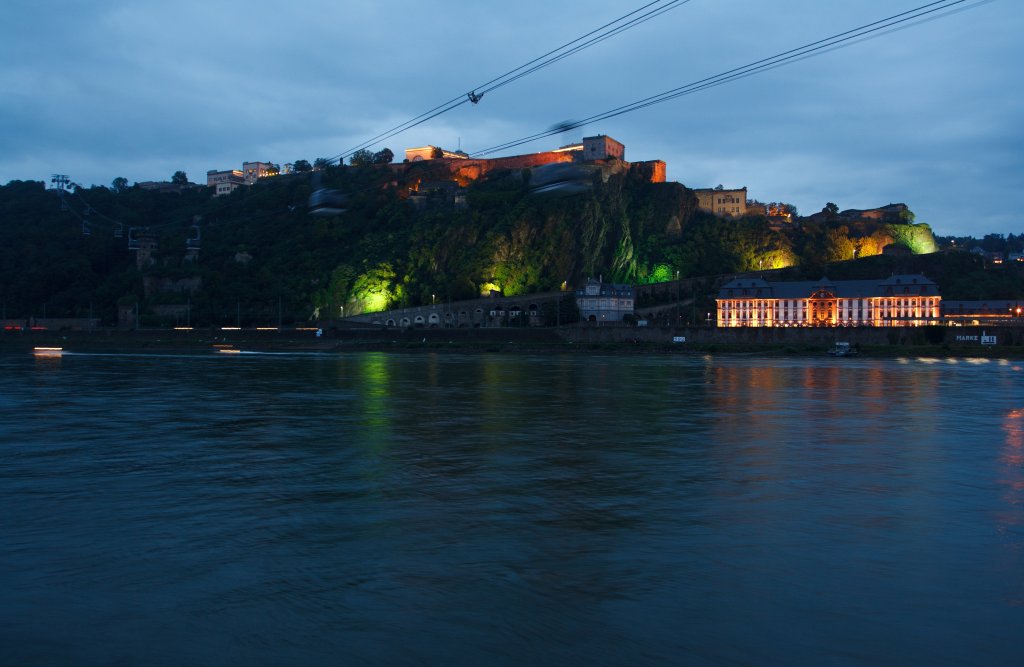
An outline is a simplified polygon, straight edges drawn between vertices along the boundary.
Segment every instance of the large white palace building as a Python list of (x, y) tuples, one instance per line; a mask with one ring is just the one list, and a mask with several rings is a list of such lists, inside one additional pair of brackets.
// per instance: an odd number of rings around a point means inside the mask
[(922, 275), (894, 275), (884, 280), (829, 281), (826, 277), (818, 281), (790, 282), (771, 282), (758, 278), (740, 278), (732, 280), (721, 288), (717, 300), (717, 326), (722, 327), (766, 327), (921, 326), (941, 323), (941, 296), (935, 283)]

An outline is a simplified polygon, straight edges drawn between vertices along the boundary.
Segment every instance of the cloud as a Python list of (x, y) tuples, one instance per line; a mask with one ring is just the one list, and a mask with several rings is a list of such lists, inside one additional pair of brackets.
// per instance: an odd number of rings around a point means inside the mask
[[(194, 176), (256, 159), (280, 162), (333, 156), (637, 7), (604, 0), (580, 5), (529, 0), (503, 5), (464, 1), (444, 4), (311, 1), (295, 4), (256, 0), (243, 6), (186, 0), (173, 4), (108, 0), (70, 4), (60, 10), (17, 0), (5, 7), (0, 73), (3, 164), (0, 179), (45, 179), (53, 172), (69, 173), (82, 183), (165, 179), (178, 168)], [(608, 133), (626, 144), (629, 159), (665, 159), (670, 177), (691, 185), (747, 185), (758, 199), (791, 201), (807, 212), (829, 201), (856, 207), (904, 200), (941, 233), (976, 233), (978, 225), (1004, 225), (986, 231), (1013, 232), (1001, 188), (1020, 189), (1023, 130), (1020, 125), (1024, 74), (1015, 64), (1024, 54), (1018, 35), (1024, 25), (1024, 9), (1014, 2), (993, 3), (581, 129), (581, 133)], [(404, 148), (432, 143), (474, 151), (544, 130), (559, 121), (592, 115), (906, 9), (887, 0), (826, 4), (813, 0), (693, 2), (550, 66), (385, 142), (400, 157)], [(527, 153), (561, 143), (557, 136), (515, 150)]]

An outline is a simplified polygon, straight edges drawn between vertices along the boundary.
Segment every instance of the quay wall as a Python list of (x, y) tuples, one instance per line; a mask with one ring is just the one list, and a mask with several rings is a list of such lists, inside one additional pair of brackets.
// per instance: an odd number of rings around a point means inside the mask
[(622, 342), (671, 343), (675, 337), (685, 337), (686, 343), (753, 346), (762, 345), (814, 345), (829, 346), (840, 340), (867, 346), (944, 345), (961, 347), (982, 346), (982, 336), (996, 336), (996, 347), (1024, 346), (1024, 326), (946, 327), (942, 326), (873, 328), (869, 327), (827, 328), (754, 328), (674, 327), (655, 326), (639, 327), (615, 325), (606, 326), (565, 327), (558, 330), (560, 336), (567, 341), (590, 343), (618, 343)]

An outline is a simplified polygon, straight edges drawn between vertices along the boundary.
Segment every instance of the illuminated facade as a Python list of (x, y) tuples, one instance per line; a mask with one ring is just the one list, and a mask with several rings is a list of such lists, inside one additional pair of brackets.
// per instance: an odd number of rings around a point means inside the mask
[(461, 151), (454, 152), (432, 145), (421, 147), (405, 149), (405, 159), (410, 162), (416, 162), (426, 160), (435, 159), (435, 154), (440, 150), (440, 157), (444, 159), (468, 159), (469, 155)]
[(979, 326), (1008, 325), (1019, 326), (1024, 323), (1024, 299), (1012, 300), (966, 301), (943, 301), (942, 306), (942, 312), (945, 323), (951, 326)]
[(259, 178), (278, 173), (278, 166), (272, 163), (256, 162), (244, 162), (242, 171), (246, 185), (253, 185)]
[(895, 275), (883, 280), (829, 281), (826, 277), (819, 281), (789, 282), (771, 282), (755, 278), (743, 278), (734, 280), (721, 287), (717, 300), (717, 327), (831, 327), (862, 326), (879, 327), (932, 325), (941, 323), (941, 296), (935, 283), (922, 275)]
[(607, 165), (609, 170), (624, 169), (641, 175), (647, 182), (663, 184), (666, 180), (667, 166), (664, 161), (656, 160), (629, 163), (625, 161), (625, 148), (623, 144), (603, 134), (583, 138), (581, 142), (565, 145), (553, 150), (513, 156), (489, 158), (472, 157), (461, 151), (452, 152), (433, 145), (405, 149), (405, 163), (412, 164), (443, 158), (452, 178), (464, 187), (491, 172), (502, 170), (522, 170), (555, 163), (577, 163), (598, 162), (615, 157), (614, 164)]

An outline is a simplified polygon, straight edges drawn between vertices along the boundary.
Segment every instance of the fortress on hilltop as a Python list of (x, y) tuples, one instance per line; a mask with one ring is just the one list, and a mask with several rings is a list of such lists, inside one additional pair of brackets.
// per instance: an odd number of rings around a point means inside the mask
[(449, 151), (437, 146), (429, 145), (405, 150), (406, 164), (413, 164), (429, 161), (446, 165), (449, 169), (453, 180), (464, 186), (494, 171), (532, 168), (553, 163), (582, 163), (603, 161), (620, 163), (622, 169), (643, 173), (651, 183), (663, 183), (666, 179), (666, 162), (658, 160), (629, 163), (625, 161), (625, 145), (604, 134), (583, 138), (582, 143), (564, 146), (553, 150), (529, 154), (495, 158), (474, 158), (461, 151)]

